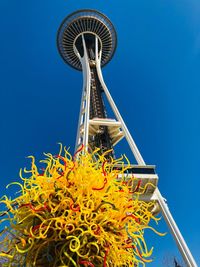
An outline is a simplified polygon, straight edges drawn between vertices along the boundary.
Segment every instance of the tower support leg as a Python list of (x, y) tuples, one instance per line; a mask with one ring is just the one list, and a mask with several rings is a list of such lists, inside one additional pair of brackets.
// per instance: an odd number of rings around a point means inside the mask
[[(76, 150), (80, 144), (83, 144), (86, 150), (88, 149), (89, 126), (90, 103), (90, 99), (91, 81), (91, 73), (90, 69), (89, 62), (88, 54), (84, 37), (84, 34), (82, 34), (82, 41), (84, 54), (82, 58), (75, 46), (76, 55), (78, 56), (78, 57), (81, 63), (83, 71), (83, 89), (79, 119), (78, 129), (77, 132), (76, 143), (75, 152)], [(83, 131), (81, 134), (80, 127), (82, 124), (83, 126)]]
[(184, 260), (187, 265), (187, 267), (197, 267), (197, 265), (186, 243), (175, 221), (173, 218), (171, 213), (167, 205), (158, 188), (156, 188), (155, 192), (157, 200), (161, 209), (162, 214), (176, 242), (180, 252), (181, 253)]
[(115, 115), (119, 122), (121, 123), (122, 129), (129, 145), (134, 155), (136, 160), (139, 165), (145, 165), (144, 159), (142, 157), (126, 125), (122, 117), (119, 112), (115, 103), (104, 81), (103, 76), (101, 70), (101, 59), (102, 53), (101, 49), (98, 55), (98, 41), (96, 36), (95, 43), (95, 57), (97, 73), (99, 78), (99, 80), (104, 91), (108, 100)]

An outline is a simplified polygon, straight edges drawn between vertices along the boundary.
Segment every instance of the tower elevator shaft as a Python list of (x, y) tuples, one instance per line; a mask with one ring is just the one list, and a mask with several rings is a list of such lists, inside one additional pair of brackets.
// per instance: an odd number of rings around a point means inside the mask
[[(107, 116), (105, 105), (103, 101), (103, 90), (99, 81), (97, 73), (95, 66), (91, 68), (91, 83), (90, 104), (90, 120), (95, 119), (93, 118), (105, 119)], [(100, 153), (104, 153), (104, 152), (112, 149), (111, 139), (108, 131), (108, 127), (100, 125), (98, 130), (95, 136), (90, 137), (89, 143), (93, 152), (95, 148), (100, 148)], [(113, 156), (113, 152), (108, 154)]]

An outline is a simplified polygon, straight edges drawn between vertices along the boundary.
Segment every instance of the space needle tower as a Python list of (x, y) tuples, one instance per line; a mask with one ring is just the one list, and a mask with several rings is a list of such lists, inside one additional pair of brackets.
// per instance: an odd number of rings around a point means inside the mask
[[(150, 165), (146, 165), (115, 103), (104, 81), (101, 69), (111, 60), (116, 49), (117, 41), (116, 32), (112, 23), (106, 16), (94, 10), (79, 10), (66, 17), (59, 28), (57, 38), (57, 44), (60, 55), (66, 63), (77, 70), (82, 71), (83, 75), (83, 84), (78, 127), (75, 148), (77, 152), (82, 145), (91, 152), (98, 148), (102, 154), (106, 151), (114, 151), (115, 145), (124, 138), (126, 139), (137, 163), (131, 166), (128, 175), (134, 175), (136, 179), (136, 185), (139, 178), (142, 182), (143, 188), (147, 183), (152, 184), (144, 193), (141, 197), (144, 201), (154, 201), (158, 204), (152, 212), (156, 213), (161, 211), (170, 231), (174, 238), (186, 264), (189, 267), (198, 267), (184, 239), (177, 226), (167, 205), (158, 188), (158, 177), (155, 171), (155, 166)], [(108, 118), (106, 108), (113, 110), (114, 118)], [(114, 152), (109, 152), (106, 157), (114, 156)], [(105, 106), (104, 102), (106, 99), (108, 104)]]

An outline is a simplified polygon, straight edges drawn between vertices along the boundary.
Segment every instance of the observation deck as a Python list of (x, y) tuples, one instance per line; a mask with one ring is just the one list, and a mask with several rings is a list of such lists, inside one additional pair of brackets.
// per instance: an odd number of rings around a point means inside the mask
[(78, 70), (82, 70), (82, 66), (79, 58), (76, 51), (82, 56), (83, 47), (81, 37), (83, 33), (87, 44), (87, 46), (94, 48), (95, 44), (95, 36), (98, 40), (99, 53), (101, 50), (101, 67), (107, 64), (111, 59), (115, 51), (117, 42), (117, 37), (116, 32), (113, 25), (109, 19), (104, 15), (97, 11), (93, 10), (78, 10), (65, 18), (62, 23), (58, 31), (57, 38), (57, 44), (59, 52), (64, 61), (74, 68)]

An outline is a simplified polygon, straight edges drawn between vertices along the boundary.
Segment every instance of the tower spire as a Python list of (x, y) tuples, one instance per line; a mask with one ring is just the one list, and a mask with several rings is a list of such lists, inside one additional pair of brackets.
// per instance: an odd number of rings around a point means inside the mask
[[(57, 39), (58, 49), (64, 61), (77, 70), (82, 70), (83, 76), (83, 86), (80, 110), (76, 142), (76, 151), (82, 144), (87, 149), (93, 151), (96, 147), (100, 148), (100, 153), (110, 149), (114, 149), (115, 145), (125, 137), (136, 160), (137, 165), (132, 165), (127, 175), (134, 175), (136, 182), (140, 179), (143, 187), (150, 183), (152, 185), (146, 187), (145, 193), (141, 196), (143, 201), (149, 201), (156, 200), (159, 208), (175, 240), (187, 266), (192, 267), (198, 267), (174, 220), (165, 201), (157, 187), (158, 177), (155, 171), (155, 167), (146, 165), (121, 115), (104, 81), (101, 68), (109, 62), (114, 54), (116, 48), (117, 38), (114, 27), (108, 18), (99, 12), (92, 10), (80, 10), (71, 14), (64, 20), (59, 29)], [(103, 99), (103, 93), (116, 118), (108, 118), (106, 114), (106, 110)], [(155, 208), (152, 212), (156, 212)]]

